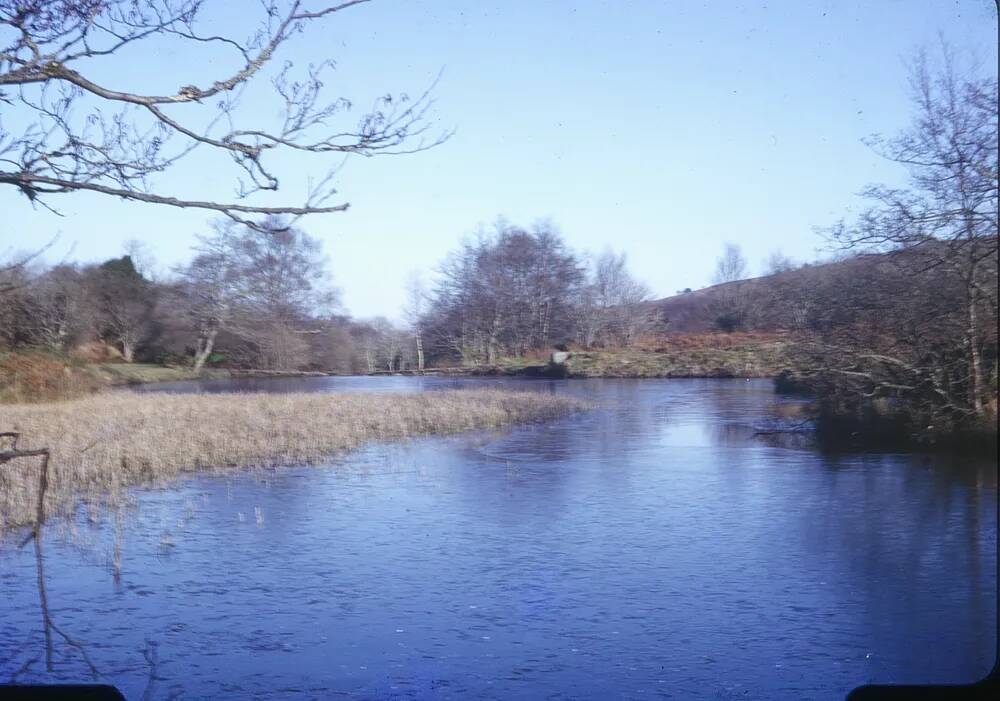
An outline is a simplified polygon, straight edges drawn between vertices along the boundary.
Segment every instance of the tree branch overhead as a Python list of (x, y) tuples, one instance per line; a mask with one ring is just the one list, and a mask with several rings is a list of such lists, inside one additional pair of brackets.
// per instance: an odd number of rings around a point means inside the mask
[[(309, 25), (371, 0), (356, 0), (312, 8), (301, 0), (263, 0), (260, 25), (248, 40), (201, 27), (211, 23), (204, 15), (222, 5), (208, 0), (152, 0), (144, 4), (121, 0), (0, 0), (0, 99), (17, 121), (17, 128), (0, 118), (0, 183), (17, 187), (32, 203), (45, 205), (54, 195), (83, 190), (151, 204), (216, 211), (244, 224), (259, 216), (320, 214), (347, 210), (347, 203), (327, 204), (336, 193), (327, 177), (298, 203), (257, 204), (248, 200), (254, 194), (280, 191), (274, 163), (284, 153), (379, 155), (420, 151), (442, 143), (450, 133), (429, 134), (428, 111), (433, 103), (429, 89), (413, 100), (405, 95), (381, 97), (347, 129), (342, 120), (353, 105), (342, 97), (327, 97), (323, 79), (334, 64), (327, 59), (308, 67), (304, 76), (296, 77), (293, 62), (286, 62), (271, 82), (272, 98), (284, 115), (274, 127), (239, 109), (243, 90), (272, 63), (283, 47)], [(137, 45), (152, 46), (159, 40), (237, 55), (239, 66), (223, 77), (201, 76), (169, 93), (130, 91), (110, 84), (95, 72), (93, 59), (127, 61), (125, 50)], [(197, 149), (232, 159), (245, 179), (237, 179), (235, 201), (196, 199), (159, 191), (153, 177), (172, 168)], [(203, 124), (210, 109), (216, 115)]]

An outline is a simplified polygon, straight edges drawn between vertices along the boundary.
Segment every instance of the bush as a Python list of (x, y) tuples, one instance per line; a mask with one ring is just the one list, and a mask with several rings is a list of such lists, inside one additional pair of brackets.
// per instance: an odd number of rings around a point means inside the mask
[(813, 389), (795, 375), (792, 371), (785, 369), (780, 372), (774, 379), (774, 389), (776, 394), (795, 395), (808, 395), (813, 393)]
[(739, 316), (735, 314), (723, 314), (716, 317), (715, 324), (718, 329), (727, 333), (733, 332), (740, 328), (742, 324), (742, 322)]

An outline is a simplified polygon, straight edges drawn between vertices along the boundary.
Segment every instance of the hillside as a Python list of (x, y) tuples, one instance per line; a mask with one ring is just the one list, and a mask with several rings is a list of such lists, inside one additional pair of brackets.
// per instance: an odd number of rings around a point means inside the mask
[(649, 302), (648, 306), (659, 331), (670, 333), (701, 333), (719, 331), (779, 332), (840, 325), (845, 319), (838, 312), (839, 300), (864, 290), (868, 300), (872, 301), (907, 291), (910, 279), (908, 269), (915, 273), (930, 266), (925, 263), (935, 251), (928, 245), (917, 251), (861, 254), (835, 261), (807, 264), (801, 267), (768, 275), (715, 285)]
[(720, 331), (718, 316), (728, 308), (734, 307), (745, 316), (738, 328), (745, 330), (773, 331), (787, 329), (795, 326), (794, 320), (780, 318), (775, 309), (767, 309), (769, 305), (775, 303), (787, 304), (802, 291), (817, 288), (844, 274), (856, 274), (875, 267), (875, 262), (885, 256), (873, 255), (826, 263), (809, 264), (795, 269), (749, 279), (719, 284), (649, 302), (649, 308), (661, 329), (668, 332), (697, 333)]

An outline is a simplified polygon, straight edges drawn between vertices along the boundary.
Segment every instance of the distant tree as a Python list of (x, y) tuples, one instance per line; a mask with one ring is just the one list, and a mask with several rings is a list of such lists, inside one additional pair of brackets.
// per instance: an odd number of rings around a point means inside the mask
[(93, 330), (95, 309), (88, 298), (85, 277), (77, 268), (67, 265), (59, 265), (40, 275), (26, 291), (24, 306), (27, 316), (24, 323), (33, 344), (64, 352), (77, 342), (83, 339)]
[(650, 298), (650, 292), (647, 286), (633, 277), (627, 268), (627, 261), (625, 253), (617, 254), (608, 249), (594, 260), (588, 283), (582, 293), (579, 308), (581, 339), (586, 346), (591, 346), (599, 339), (612, 345), (629, 346), (641, 332), (650, 327), (651, 315), (645, 304)]
[(196, 331), (196, 343), (193, 367), (199, 373), (215, 349), (215, 343), (220, 331), (232, 325), (237, 306), (240, 301), (238, 286), (242, 270), (237, 256), (229, 254), (233, 242), (230, 228), (217, 222), (215, 230), (216, 235), (203, 238), (196, 249), (196, 255), (192, 261), (176, 270), (180, 280), (178, 289), (179, 305)]
[(743, 281), (747, 274), (747, 264), (739, 245), (726, 242), (723, 254), (717, 260), (713, 281), (716, 285), (725, 285), (712, 300), (712, 307), (717, 327), (724, 331), (729, 332), (743, 328), (747, 319), (749, 303), (746, 285)]
[(148, 243), (135, 238), (126, 241), (124, 245), (124, 253), (129, 256), (137, 272), (146, 279), (151, 281), (157, 278), (155, 257)]
[(134, 361), (137, 348), (154, 332), (153, 313), (157, 298), (157, 290), (135, 268), (131, 258), (126, 255), (119, 258), (109, 260), (87, 272), (87, 284), (95, 302), (100, 336), (120, 350), (125, 361), (129, 363)]
[(47, 243), (28, 252), (17, 252), (9, 250), (0, 251), (0, 297), (24, 286), (30, 278), (28, 267), (39, 259), (58, 239), (54, 238)]
[(408, 277), (406, 283), (406, 299), (404, 307), (404, 316), (412, 334), (415, 348), (417, 370), (421, 372), (425, 369), (425, 362), (423, 342), (423, 327), (425, 311), (427, 304), (427, 291), (419, 273), (413, 272)]
[(547, 347), (553, 340), (570, 337), (576, 324), (576, 306), (584, 276), (580, 263), (550, 224), (540, 223), (530, 231), (500, 220), (491, 235), (483, 233), (475, 240), (466, 242), (444, 262), (428, 308), (426, 329), (438, 355), (459, 356), (467, 364), (483, 363), (494, 364), (502, 354), (521, 355), (530, 349)]
[(347, 316), (333, 315), (318, 322), (317, 327), (320, 333), (306, 334), (302, 336), (309, 345), (309, 353), (310, 361), (308, 366), (309, 370), (331, 371), (343, 374), (356, 374), (363, 371), (363, 366), (358, 362), (356, 345), (351, 331), (355, 324)]
[[(240, 110), (240, 97), (288, 43), (310, 25), (368, 0), (350, 0), (306, 8), (303, 0), (269, 0), (243, 7), (233, 24), (247, 20), (250, 38), (243, 41), (234, 27), (221, 23), (209, 26), (210, 10), (225, 4), (206, 0), (87, 0), (80, 2), (45, 0), (0, 0), (0, 97), (6, 104), (0, 132), (0, 184), (15, 187), (33, 204), (49, 207), (54, 196), (80, 190), (151, 204), (216, 211), (251, 227), (268, 215), (300, 215), (344, 211), (348, 204), (326, 204), (336, 191), (330, 186), (336, 165), (295, 205), (264, 206), (245, 199), (252, 195), (279, 191), (279, 177), (274, 167), (282, 152), (330, 155), (403, 153), (428, 148), (446, 138), (446, 134), (424, 141), (429, 94), (410, 101), (406, 96), (383, 95), (352, 125), (341, 121), (352, 105), (346, 98), (326, 96), (325, 84), (334, 62), (326, 56), (298, 72), (290, 61), (271, 76), (272, 99), (279, 116), (275, 125), (260, 117), (276, 110)], [(193, 151), (218, 156), (220, 169), (230, 159), (236, 166), (237, 200), (225, 202), (190, 198), (164, 192), (155, 182), (157, 174), (180, 167)], [(115, 66), (127, 66), (137, 55), (169, 57), (168, 46), (200, 54), (199, 71), (182, 75), (169, 60), (150, 72), (138, 90), (126, 90), (107, 79)], [(222, 75), (210, 76), (207, 69), (222, 66)], [(252, 30), (254, 7), (260, 20)]]
[(715, 273), (712, 280), (716, 284), (720, 284), (739, 281), (746, 277), (747, 269), (747, 263), (738, 244), (730, 243), (725, 243), (724, 254), (717, 259)]
[(793, 270), (796, 266), (794, 261), (790, 258), (786, 256), (779, 250), (774, 250), (764, 262), (762, 266), (763, 275), (773, 275)]
[(26, 289), (30, 283), (32, 278), (27, 268), (29, 261), (22, 256), (12, 256), (0, 263), (0, 347), (13, 347), (23, 341), (24, 302)]
[(223, 329), (256, 346), (262, 366), (280, 369), (294, 369), (308, 362), (308, 343), (301, 336), (323, 332), (319, 319), (333, 312), (337, 304), (337, 293), (328, 284), (328, 274), (319, 242), (298, 229), (272, 218), (251, 227), (223, 220), (216, 224), (213, 233), (200, 239), (196, 256), (191, 263), (178, 269), (187, 302), (186, 312), (197, 335), (195, 367), (200, 369), (213, 350), (216, 339)]
[(397, 328), (394, 324), (384, 317), (378, 317), (371, 323), (377, 334), (377, 343), (376, 347), (377, 357), (377, 362), (384, 367), (387, 371), (392, 372), (402, 369), (403, 341), (407, 334), (401, 329)]

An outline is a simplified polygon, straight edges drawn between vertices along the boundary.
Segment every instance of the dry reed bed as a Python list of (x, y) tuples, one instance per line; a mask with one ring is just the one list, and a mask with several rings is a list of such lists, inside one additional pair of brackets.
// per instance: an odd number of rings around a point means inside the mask
[[(587, 406), (579, 401), (540, 393), (485, 390), (462, 390), (412, 394), (217, 394), (213, 395), (107, 394), (72, 401), (29, 405), (0, 405), (0, 430), (21, 432), (20, 449), (48, 447), (52, 455), (46, 502), (47, 513), (70, 506), (76, 499), (112, 494), (129, 485), (166, 479), (194, 470), (230, 467), (259, 467), (318, 462), (334, 453), (355, 448), (367, 442), (498, 427), (518, 422), (550, 419)], [(39, 469), (25, 458), (0, 466), (0, 531), (33, 521)]]

